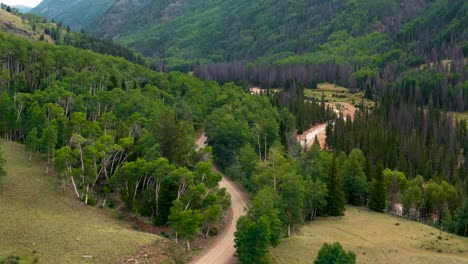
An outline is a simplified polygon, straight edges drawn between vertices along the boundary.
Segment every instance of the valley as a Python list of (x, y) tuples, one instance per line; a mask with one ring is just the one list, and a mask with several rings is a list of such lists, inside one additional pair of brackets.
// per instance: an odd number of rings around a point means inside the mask
[(291, 0), (162, 0), (44, 0), (29, 11), (30, 0), (14, 0), (17, 8), (0, 4), (0, 216), (0, 264), (47, 263), (254, 264), (456, 263), (468, 263), (468, 4), (463, 0)]

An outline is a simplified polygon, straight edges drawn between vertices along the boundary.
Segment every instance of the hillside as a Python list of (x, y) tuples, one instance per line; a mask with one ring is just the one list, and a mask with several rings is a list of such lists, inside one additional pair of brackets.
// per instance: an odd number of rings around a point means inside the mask
[(357, 263), (379, 263), (386, 264), (409, 263), (419, 264), (446, 263), (466, 263), (468, 250), (468, 239), (440, 231), (422, 224), (382, 214), (375, 213), (355, 207), (347, 207), (345, 216), (338, 218), (323, 218), (304, 226), (293, 236), (284, 240), (280, 246), (272, 250), (272, 255), (275, 263), (295, 263), (300, 264), (311, 263), (310, 259), (315, 259), (317, 252), (324, 243), (340, 242), (345, 249), (354, 251), (357, 255)]
[(57, 22), (61, 22), (75, 30), (79, 30), (88, 26), (103, 14), (112, 4), (114, 0), (102, 0), (98, 1), (88, 0), (75, 0), (71, 1), (63, 0), (44, 0), (37, 6), (28, 12), (48, 18)]
[[(418, 31), (423, 32), (425, 36), (430, 38), (438, 32), (446, 38), (454, 34), (451, 30), (467, 35), (463, 28), (455, 26), (467, 21), (464, 15), (467, 6), (461, 1), (399, 1), (393, 0), (367, 1), (284, 1), (270, 0), (261, 2), (245, 1), (178, 1), (172, 6), (173, 13), (166, 10), (162, 14), (171, 13), (176, 15), (145, 16), (146, 10), (155, 10), (150, 4), (144, 5), (138, 13), (134, 10), (126, 12), (122, 11), (118, 17), (108, 18), (113, 21), (122, 21), (123, 28), (108, 37), (118, 37), (120, 42), (136, 49), (149, 56), (154, 56), (161, 59), (169, 66), (181, 66), (189, 64), (239, 60), (255, 61), (259, 58), (275, 63), (285, 63), (284, 59), (297, 54), (303, 54), (310, 59), (306, 61), (297, 59), (286, 63), (314, 63), (331, 60), (338, 50), (347, 49), (346, 45), (335, 47), (334, 40), (360, 39), (360, 47), (348, 47), (348, 53), (341, 52), (341, 56), (349, 56), (350, 52), (360, 54), (356, 50), (367, 50), (366, 42), (375, 42), (372, 33), (381, 33), (390, 45), (375, 51), (370, 49), (371, 55), (382, 54), (392, 49), (392, 42), (402, 42), (398, 38), (401, 29), (422, 43), (415, 44), (422, 48), (424, 44), (418, 36)], [(108, 28), (108, 24), (97, 23), (94, 28), (100, 34)], [(332, 46), (332, 52), (321, 47), (328, 43)], [(321, 52), (327, 56), (310, 56)], [(426, 32), (425, 28), (436, 28), (436, 30)], [(136, 19), (134, 14), (144, 14)], [(106, 15), (99, 21), (107, 21)]]
[(34, 155), (32, 161), (29, 161), (29, 154), (23, 145), (2, 140), (0, 143), (6, 163), (7, 176), (2, 179), (0, 186), (0, 211), (3, 215), (0, 219), (1, 232), (0, 243), (0, 263), (6, 257), (12, 255), (20, 257), (20, 263), (32, 263), (36, 259), (40, 263), (115, 263), (133, 255), (141, 247), (156, 243), (162, 238), (134, 230), (130, 225), (115, 219), (108, 210), (87, 206), (72, 196), (70, 192), (63, 192), (57, 177), (44, 174), (46, 165), (41, 157)]
[(22, 5), (14, 5), (13, 7), (17, 9), (18, 9), (19, 12), (24, 13), (25, 13), (31, 10), (32, 8), (33, 7)]
[[(41, 37), (41, 33), (33, 29), (32, 25), (26, 22), (20, 17), (12, 13), (10, 13), (0, 8), (0, 29), (1, 31), (17, 35), (31, 39), (37, 40)], [(47, 38), (48, 41), (52, 42), (51, 38)]]
[[(462, 0), (451, 1), (443, 0), (430, 1), (426, 0), (413, 1), (407, 0), (373, 0), (356, 1), (342, 0), (325, 2), (317, 0), (279, 1), (280, 0), (254, 1), (243, 0), (235, 1), (172, 0), (168, 1), (132, 0), (100, 1), (98, 6), (87, 0), (76, 1), (70, 5), (61, 0), (46, 0), (30, 12), (60, 21), (76, 30), (82, 28), (98, 36), (116, 40), (120, 43), (131, 47), (149, 57), (154, 57), (161, 68), (189, 71), (194, 64), (245, 60), (262, 64), (314, 64), (334, 60), (340, 63), (365, 62), (373, 66), (380, 66), (386, 59), (379, 57), (396, 48), (408, 53), (408, 60), (424, 61), (425, 53), (435, 47), (446, 47), (466, 39), (467, 31), (463, 25), (467, 23), (466, 12), (468, 5)], [(448, 54), (438, 54), (444, 58)]]

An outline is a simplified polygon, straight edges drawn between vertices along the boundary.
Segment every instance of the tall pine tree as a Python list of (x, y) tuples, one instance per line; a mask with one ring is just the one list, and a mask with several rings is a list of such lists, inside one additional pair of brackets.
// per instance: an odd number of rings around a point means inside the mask
[(327, 183), (328, 194), (327, 201), (327, 211), (330, 216), (340, 216), (344, 214), (345, 208), (345, 195), (343, 191), (342, 182), (339, 173), (335, 155), (334, 155), (330, 166), (328, 182)]
[(386, 198), (386, 191), (384, 179), (383, 174), (383, 167), (380, 163), (375, 170), (375, 175), (372, 186), (369, 204), (369, 208), (374, 211), (379, 212), (383, 212), (385, 208)]

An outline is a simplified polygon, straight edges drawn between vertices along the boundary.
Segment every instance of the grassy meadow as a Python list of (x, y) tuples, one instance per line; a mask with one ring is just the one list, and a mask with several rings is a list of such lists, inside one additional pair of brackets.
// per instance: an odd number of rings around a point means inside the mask
[(384, 214), (374, 213), (362, 208), (348, 207), (344, 217), (335, 217), (321, 218), (300, 228), (301, 229), (289, 238), (284, 239), (280, 245), (272, 251), (273, 262), (278, 264), (283, 263), (292, 263), (299, 264), (312, 263), (323, 243), (340, 242), (346, 250), (351, 250), (357, 254), (357, 263), (364, 264), (368, 263), (395, 264), (405, 263), (420, 264), (442, 263), (446, 264), (457, 263), (468, 263), (468, 239), (444, 232), (423, 224)]
[(137, 254), (137, 250), (141, 247), (156, 243), (161, 239), (157, 236), (135, 230), (130, 225), (116, 219), (109, 210), (87, 206), (75, 198), (69, 190), (63, 192), (58, 180), (55, 176), (45, 174), (46, 163), (36, 156), (29, 162), (29, 154), (25, 151), (24, 146), (19, 144), (0, 140), (0, 144), (6, 164), (7, 175), (0, 180), (0, 261), (11, 255), (20, 257), (20, 263), (119, 263), (124, 258)]
[[(350, 93), (350, 90), (347, 88), (328, 83), (322, 83), (317, 85), (317, 89), (306, 89), (304, 94), (308, 97), (313, 97), (320, 100), (323, 93), (326, 102), (335, 103), (348, 103), (357, 106), (361, 103), (364, 97), (364, 93), (362, 91), (355, 93)], [(364, 98), (364, 104), (368, 107), (372, 106), (373, 102)]]

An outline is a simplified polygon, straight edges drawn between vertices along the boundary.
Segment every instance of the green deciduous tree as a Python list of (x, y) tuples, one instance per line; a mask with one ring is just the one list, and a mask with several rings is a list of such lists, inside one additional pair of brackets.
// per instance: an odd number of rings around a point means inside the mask
[(201, 214), (199, 210), (186, 209), (182, 201), (176, 200), (170, 210), (170, 214), (168, 218), (168, 223), (176, 232), (176, 242), (178, 242), (179, 236), (186, 239), (187, 245), (187, 250), (191, 251), (190, 250), (190, 242), (198, 232), (200, 228), (201, 223), (203, 219), (203, 215)]
[(254, 220), (246, 216), (242, 216), (237, 223), (237, 230), (235, 234), (235, 246), (237, 255), (241, 263), (246, 264), (256, 263), (261, 264), (269, 263), (269, 259), (270, 233), (270, 222), (267, 216), (263, 216), (256, 220)]
[(325, 183), (324, 183), (319, 179), (315, 180), (311, 179), (307, 179), (304, 183), (304, 191), (305, 189), (304, 198), (304, 218), (307, 220), (314, 220), (316, 216), (318, 211), (322, 210), (326, 207), (327, 203), (327, 199), (328, 191)]

